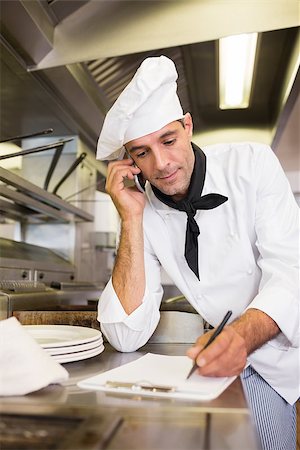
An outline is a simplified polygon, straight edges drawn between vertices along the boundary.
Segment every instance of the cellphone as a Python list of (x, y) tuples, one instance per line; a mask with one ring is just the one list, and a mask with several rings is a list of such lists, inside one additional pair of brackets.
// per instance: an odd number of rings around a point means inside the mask
[[(145, 191), (145, 186), (146, 182), (143, 177), (141, 172), (140, 174), (134, 175), (134, 181), (137, 188), (141, 193), (144, 193)], [(129, 153), (127, 152), (126, 152), (128, 157), (131, 159), (132, 159)], [(136, 167), (137, 167), (135, 163), (134, 165)]]
[(134, 181), (137, 188), (140, 192), (144, 193), (145, 191), (145, 185), (146, 183), (141, 173), (134, 175)]

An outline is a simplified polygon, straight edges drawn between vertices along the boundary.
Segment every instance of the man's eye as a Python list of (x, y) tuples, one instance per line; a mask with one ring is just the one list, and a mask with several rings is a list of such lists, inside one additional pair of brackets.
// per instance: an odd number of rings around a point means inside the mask
[(136, 154), (137, 158), (144, 158), (142, 157), (146, 156), (147, 151), (146, 153), (146, 151), (143, 151)]
[(175, 143), (176, 139), (168, 139), (170, 140), (164, 141), (164, 145), (171, 145)]

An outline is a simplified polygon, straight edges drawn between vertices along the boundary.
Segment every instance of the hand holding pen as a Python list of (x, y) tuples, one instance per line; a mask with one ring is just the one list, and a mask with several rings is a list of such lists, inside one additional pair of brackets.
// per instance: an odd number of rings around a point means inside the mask
[(232, 314), (232, 311), (228, 311), (224, 317), (222, 321), (219, 325), (215, 330), (207, 342), (201, 350), (195, 359), (194, 365), (193, 366), (187, 376), (187, 379), (193, 374), (198, 367), (196, 360), (199, 354), (211, 344), (222, 331)]

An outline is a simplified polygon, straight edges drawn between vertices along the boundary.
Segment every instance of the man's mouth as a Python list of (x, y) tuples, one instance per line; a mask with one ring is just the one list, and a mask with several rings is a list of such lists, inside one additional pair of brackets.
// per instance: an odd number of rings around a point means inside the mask
[(169, 174), (163, 175), (165, 176), (161, 176), (160, 175), (159, 180), (166, 181), (172, 181), (176, 178), (178, 171), (178, 169), (176, 169), (176, 170)]

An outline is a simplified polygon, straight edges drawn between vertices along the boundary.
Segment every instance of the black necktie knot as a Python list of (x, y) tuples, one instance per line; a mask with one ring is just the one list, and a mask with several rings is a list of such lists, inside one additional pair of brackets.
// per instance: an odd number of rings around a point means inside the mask
[(197, 211), (197, 210), (191, 201), (185, 199), (180, 202), (180, 210), (184, 210), (189, 217), (194, 217)]

